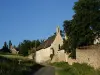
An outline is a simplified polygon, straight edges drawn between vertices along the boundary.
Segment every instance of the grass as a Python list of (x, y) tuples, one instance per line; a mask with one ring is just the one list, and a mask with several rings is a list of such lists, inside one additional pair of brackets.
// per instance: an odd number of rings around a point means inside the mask
[(11, 59), (20, 59), (24, 60), (28, 58), (23, 56), (22, 56), (9, 53), (6, 54), (2, 53), (4, 54), (0, 53), (0, 56)]
[[(19, 55), (14, 55), (6, 54), (8, 55), (4, 54), (5, 55), (1, 54), (0, 55), (0, 75), (30, 75), (33, 71), (33, 66), (37, 64), (32, 60), (27, 60), (26, 57), (18, 56)], [(19, 60), (21, 60), (20, 64), (19, 65)], [(34, 68), (34, 70), (35, 70), (35, 69)]]
[[(31, 75), (37, 71), (39, 69), (43, 67), (44, 67), (44, 66), (37, 64), (32, 60), (29, 60), (25, 57), (17, 55), (5, 54), (0, 54), (0, 75)], [(96, 69), (96, 70), (92, 67), (84, 63), (83, 64), (75, 63), (72, 65), (67, 64), (69, 63), (63, 62), (56, 62), (49, 65), (57, 67), (56, 68), (56, 74), (59, 75), (100, 75), (100, 69)], [(19, 65), (19, 60), (22, 60), (20, 64)]]
[(53, 63), (50, 65), (57, 67), (58, 68), (62, 68), (60, 69), (56, 69), (56, 71), (57, 75), (100, 75), (100, 69), (95, 70), (94, 68), (84, 63), (83, 64), (75, 63), (72, 65), (68, 65), (68, 63), (64, 62), (60, 62), (58, 63)]
[(68, 63), (66, 62), (56, 62), (52, 63), (49, 65), (57, 67), (58, 68), (64, 68), (69, 67)]

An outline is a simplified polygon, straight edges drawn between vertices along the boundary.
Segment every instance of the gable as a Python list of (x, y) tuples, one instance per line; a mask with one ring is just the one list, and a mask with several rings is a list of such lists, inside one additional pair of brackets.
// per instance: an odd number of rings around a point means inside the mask
[(39, 44), (41, 45), (37, 47), (37, 50), (44, 49), (51, 46), (51, 45), (55, 39), (56, 35), (54, 35), (50, 37), (45, 41), (41, 44)]

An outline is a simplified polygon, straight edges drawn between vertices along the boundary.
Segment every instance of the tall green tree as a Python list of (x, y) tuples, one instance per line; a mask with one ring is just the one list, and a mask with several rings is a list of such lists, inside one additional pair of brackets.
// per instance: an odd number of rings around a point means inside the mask
[(64, 35), (68, 38), (64, 39), (63, 49), (64, 48), (66, 52), (71, 52), (70, 45), (71, 47), (71, 42), (70, 37), (72, 30), (72, 26), (71, 28), (72, 24), (71, 20), (65, 20), (63, 23), (64, 33), (67, 35)]
[[(78, 32), (84, 32), (84, 33), (80, 35), (83, 36), (84, 36), (84, 34), (86, 39), (83, 41), (88, 41), (88, 38), (92, 37), (95, 35), (93, 34), (98, 35), (100, 34), (100, 0), (78, 0), (80, 1), (76, 2), (74, 7), (73, 8), (75, 12), (75, 15), (73, 17), (73, 24), (79, 28), (77, 29), (82, 29)], [(81, 40), (83, 40), (82, 38)]]
[(66, 33), (66, 36), (69, 36), (72, 30), (72, 26), (71, 28), (72, 24), (72, 21), (70, 20), (65, 20), (63, 23), (64, 32)]
[(7, 42), (4, 42), (4, 45), (1, 50), (3, 52), (10, 52), (9, 48), (8, 47)]
[(19, 45), (19, 54), (21, 54), (25, 56), (29, 55), (28, 54), (28, 50), (30, 49), (31, 41), (29, 40), (25, 40), (20, 44)]
[(4, 46), (2, 47), (8, 48), (7, 42), (4, 42)]
[(71, 50), (72, 54), (72, 57), (75, 58), (76, 56), (76, 48), (79, 46), (83, 46), (93, 44), (94, 37), (95, 35), (99, 35), (100, 33), (100, 0), (77, 0), (79, 1), (75, 2), (75, 4), (73, 8), (75, 12), (75, 13), (72, 20), (68, 21), (68, 20), (63, 22), (65, 23), (63, 24), (64, 28), (65, 31), (67, 36), (68, 36), (68, 40), (69, 44), (68, 44), (70, 47), (72, 51)]

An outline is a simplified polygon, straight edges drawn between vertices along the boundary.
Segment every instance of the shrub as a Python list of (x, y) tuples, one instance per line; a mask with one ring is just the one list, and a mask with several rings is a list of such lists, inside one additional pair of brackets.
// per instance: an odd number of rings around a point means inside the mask
[(51, 63), (51, 65), (58, 67), (65, 68), (63, 67), (68, 67), (69, 66), (67, 62), (53, 62), (55, 63)]
[(64, 62), (56, 62), (51, 65), (55, 66), (59, 68), (63, 68), (62, 69), (58, 69), (56, 70), (57, 74), (62, 75), (100, 75), (100, 69), (95, 70), (94, 68), (84, 63), (83, 64), (75, 63), (72, 65), (68, 65), (68, 63)]

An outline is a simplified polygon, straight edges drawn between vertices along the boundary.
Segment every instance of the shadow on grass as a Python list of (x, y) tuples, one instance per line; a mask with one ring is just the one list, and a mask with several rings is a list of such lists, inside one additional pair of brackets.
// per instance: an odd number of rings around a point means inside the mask
[(0, 71), (0, 75), (34, 75), (37, 71), (43, 67), (44, 67), (44, 66), (36, 63), (32, 61), (27, 60), (29, 61), (25, 60), (21, 61), (21, 64), (18, 64), (18, 59), (11, 59), (0, 56), (0, 70), (3, 70), (3, 72)]
[(31, 71), (23, 71), (23, 75), (33, 75), (39, 70), (44, 67), (45, 67), (45, 66), (38, 64), (36, 64), (30, 67)]

